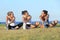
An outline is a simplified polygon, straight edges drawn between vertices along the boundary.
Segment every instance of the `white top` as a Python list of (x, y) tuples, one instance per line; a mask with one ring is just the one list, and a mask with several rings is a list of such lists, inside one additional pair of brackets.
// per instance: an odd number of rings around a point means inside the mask
[(12, 24), (10, 20), (8, 20), (8, 24), (10, 24), (10, 26), (15, 26), (15, 25), (14, 21)]

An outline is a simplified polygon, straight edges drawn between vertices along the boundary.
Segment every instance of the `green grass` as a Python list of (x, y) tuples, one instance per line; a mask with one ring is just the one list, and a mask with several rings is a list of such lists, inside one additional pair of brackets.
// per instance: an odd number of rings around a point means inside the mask
[(29, 29), (25, 30), (21, 29), (17, 30), (6, 30), (6, 29), (5, 25), (0, 24), (0, 40), (60, 40), (60, 27), (52, 28), (45, 28), (43, 29), (39, 28)]
[(60, 24), (57, 24), (56, 27), (60, 27)]

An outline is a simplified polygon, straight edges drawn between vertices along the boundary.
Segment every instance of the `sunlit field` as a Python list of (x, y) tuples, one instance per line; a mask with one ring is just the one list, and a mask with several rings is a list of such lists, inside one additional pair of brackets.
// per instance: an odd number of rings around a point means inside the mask
[(44, 29), (40, 28), (29, 29), (23, 30), (22, 28), (18, 30), (6, 30), (6, 28), (4, 24), (0, 24), (0, 40), (60, 40), (60, 29), (59, 25), (60, 27), (59, 23), (56, 27), (50, 28), (42, 28)]

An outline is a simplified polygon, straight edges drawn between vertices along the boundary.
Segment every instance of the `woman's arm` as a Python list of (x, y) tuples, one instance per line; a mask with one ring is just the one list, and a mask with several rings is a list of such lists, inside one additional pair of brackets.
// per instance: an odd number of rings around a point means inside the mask
[(45, 16), (45, 21), (47, 21), (49, 17), (49, 15)]
[(25, 22), (27, 22), (27, 17), (23, 15), (22, 17), (22, 21)]
[(44, 21), (42, 16), (42, 15), (38, 17), (41, 19), (42, 23), (43, 24), (45, 20)]
[(8, 24), (8, 16), (6, 16), (6, 24)]
[(32, 17), (30, 16), (28, 16), (27, 19), (27, 21), (30, 21)]
[(15, 17), (14, 17), (12, 18), (11, 19), (11, 23), (15, 21)]

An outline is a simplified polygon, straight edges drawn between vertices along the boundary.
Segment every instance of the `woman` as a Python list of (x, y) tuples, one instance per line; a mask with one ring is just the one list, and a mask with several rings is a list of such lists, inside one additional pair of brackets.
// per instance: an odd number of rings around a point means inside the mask
[(41, 22), (42, 20), (42, 25), (44, 25), (45, 27), (49, 27), (45, 25), (49, 25), (49, 18), (48, 11), (47, 10), (43, 10), (41, 15), (40, 16)]
[(14, 28), (15, 25), (14, 20), (15, 22), (15, 17), (13, 12), (11, 11), (10, 10), (7, 14), (6, 19), (6, 24), (8, 29), (10, 29)]
[(42, 21), (42, 23), (41, 28), (48, 27), (46, 28), (51, 27), (57, 26), (55, 25), (59, 22), (56, 20), (51, 22), (53, 23), (49, 24), (49, 18), (48, 11), (47, 10), (43, 10), (41, 15), (40, 18)]

